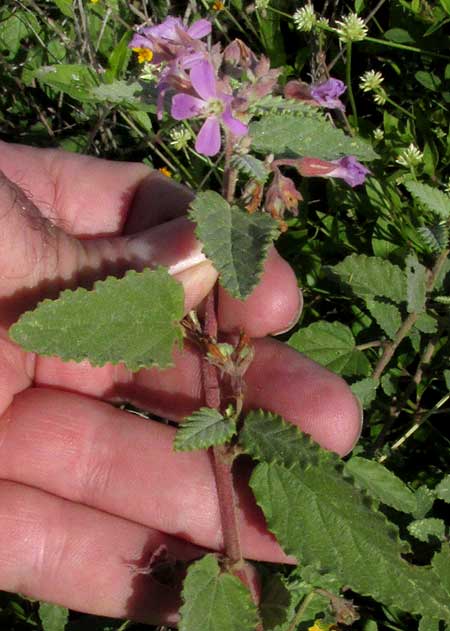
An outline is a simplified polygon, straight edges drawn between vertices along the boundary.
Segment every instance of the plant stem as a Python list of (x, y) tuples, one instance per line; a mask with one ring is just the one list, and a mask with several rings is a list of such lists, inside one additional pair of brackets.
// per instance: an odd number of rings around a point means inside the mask
[(353, 124), (356, 129), (358, 129), (358, 118), (355, 101), (352, 88), (351, 72), (352, 54), (352, 42), (347, 42), (346, 49), (347, 47), (346, 64), (346, 80), (348, 92), (349, 99), (351, 107), (354, 120)]
[[(232, 470), (234, 456), (226, 445), (213, 447), (210, 451), (212, 456), (220, 511), (224, 546), (224, 553), (233, 565), (237, 563), (236, 573), (252, 593), (251, 582), (246, 575), (243, 565), (243, 560), (240, 543), (237, 503)], [(215, 409), (220, 409), (221, 399), (220, 386), (217, 369), (204, 357), (203, 362), (203, 380), (205, 391), (206, 406)], [(206, 300), (205, 322), (204, 327), (206, 335), (213, 339), (217, 339), (218, 328), (216, 315), (215, 290), (213, 289), (209, 294)]]
[(231, 167), (231, 160), (233, 152), (232, 136), (227, 132), (226, 138), (225, 161), (224, 168), (223, 191), (223, 196), (230, 204), (233, 200), (237, 182), (237, 170)]
[(308, 594), (304, 599), (302, 603), (289, 626), (288, 631), (296, 631), (297, 628), (307, 608), (316, 593), (313, 591)]

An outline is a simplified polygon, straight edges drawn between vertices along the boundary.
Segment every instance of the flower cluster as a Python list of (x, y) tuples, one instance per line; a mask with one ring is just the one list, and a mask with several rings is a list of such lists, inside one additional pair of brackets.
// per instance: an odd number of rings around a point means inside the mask
[[(161, 24), (141, 27), (131, 40), (130, 47), (138, 54), (138, 61), (145, 63), (145, 76), (156, 82), (157, 100), (157, 114), (161, 119), (165, 107), (169, 110), (171, 118), (177, 121), (199, 120), (201, 124), (195, 142), (195, 148), (198, 153), (208, 156), (215, 156), (220, 152), (223, 134), (226, 138), (227, 149), (242, 154), (248, 152), (251, 142), (248, 133), (250, 120), (255, 111), (254, 104), (278, 89), (279, 70), (270, 68), (269, 60), (263, 56), (258, 58), (244, 42), (236, 39), (223, 49), (217, 44), (211, 46), (205, 39), (211, 32), (211, 22), (201, 18), (188, 27), (179, 17), (168, 17)], [(351, 155), (336, 161), (328, 162), (305, 157), (294, 161), (273, 160), (269, 170), (273, 176), (263, 203), (264, 187), (249, 181), (243, 195), (249, 199), (248, 207), (252, 213), (260, 206), (281, 221), (285, 211), (296, 214), (302, 198), (293, 180), (281, 173), (279, 166), (294, 166), (300, 175), (340, 178), (353, 187), (363, 183), (369, 171)], [(284, 91), (284, 97), (303, 100), (322, 108), (345, 111), (345, 107), (339, 97), (347, 90), (343, 82), (333, 77), (310, 85), (296, 80), (288, 82)], [(187, 125), (170, 131), (170, 144), (178, 151), (187, 149), (194, 135)], [(312, 15), (309, 4), (301, 16)]]

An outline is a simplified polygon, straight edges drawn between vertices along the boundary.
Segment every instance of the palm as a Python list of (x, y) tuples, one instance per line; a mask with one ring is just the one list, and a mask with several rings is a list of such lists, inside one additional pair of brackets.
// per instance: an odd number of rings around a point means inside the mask
[[(164, 178), (150, 176), (144, 166), (110, 162), (2, 144), (0, 169), (29, 194), (41, 213), (4, 181), (0, 184), (0, 304), (1, 308), (0, 365), (0, 502), (3, 508), (0, 520), (0, 588), (22, 592), (85, 611), (157, 621), (171, 620), (176, 614), (177, 594), (144, 576), (134, 576), (130, 562), (145, 563), (157, 547), (164, 543), (177, 558), (189, 559), (199, 555), (199, 546), (220, 549), (222, 539), (214, 479), (207, 453), (175, 454), (172, 449), (173, 427), (150, 422), (112, 407), (108, 402), (125, 401), (177, 421), (202, 404), (199, 355), (191, 348), (177, 355), (175, 368), (163, 372), (144, 370), (132, 375), (123, 367), (92, 368), (88, 363), (77, 364), (26, 354), (8, 340), (7, 328), (25, 308), (65, 287), (89, 283), (108, 274), (157, 262), (174, 267), (185, 288), (187, 309), (198, 305), (214, 283), (217, 275), (203, 257), (186, 220), (167, 221), (183, 214), (189, 196)], [(255, 338), (256, 358), (247, 375), (247, 406), (271, 409), (299, 424), (325, 446), (342, 453), (349, 451), (359, 432), (359, 413), (352, 395), (340, 379), (275, 341), (261, 336), (287, 327), (300, 308), (295, 276), (274, 251), (269, 259), (262, 283), (244, 305), (220, 293), (219, 321), (222, 329), (229, 332), (243, 327)], [(277, 544), (269, 535), (244, 483), (244, 471), (240, 482), (243, 550), (247, 557), (276, 561), (285, 559)], [(134, 236), (119, 239), (124, 232)]]

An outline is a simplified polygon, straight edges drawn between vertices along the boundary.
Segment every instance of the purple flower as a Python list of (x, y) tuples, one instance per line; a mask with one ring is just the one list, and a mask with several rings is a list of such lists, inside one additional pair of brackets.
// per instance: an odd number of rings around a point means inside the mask
[(195, 147), (197, 152), (209, 156), (215, 155), (219, 152), (221, 144), (220, 124), (227, 126), (234, 135), (239, 136), (246, 134), (248, 130), (248, 126), (232, 116), (231, 105), (232, 97), (219, 90), (213, 66), (207, 61), (200, 61), (191, 68), (190, 79), (194, 90), (198, 96), (184, 93), (175, 94), (172, 100), (171, 114), (174, 119), (181, 120), (192, 118), (199, 115), (206, 118), (197, 137)]
[(296, 164), (297, 169), (301, 175), (309, 177), (313, 176), (324, 177), (341, 178), (348, 184), (353, 187), (363, 184), (367, 175), (371, 172), (366, 167), (356, 160), (355, 156), (347, 156), (338, 160), (330, 161), (326, 161), (315, 158), (301, 158)]
[(311, 87), (310, 92), (311, 97), (313, 98), (315, 102), (324, 107), (330, 109), (338, 109), (345, 111), (345, 105), (340, 101), (339, 96), (345, 92), (346, 88), (343, 82), (337, 79), (331, 78), (320, 84)]
[(148, 27), (142, 27), (134, 35), (129, 45), (132, 48), (147, 48), (153, 51), (153, 63), (159, 63), (163, 61), (170, 61), (185, 53), (192, 52), (193, 47), (195, 47), (196, 41), (208, 35), (211, 31), (211, 23), (205, 19), (198, 20), (189, 27), (184, 24), (180, 18), (173, 17), (169, 16), (160, 24)]
[(353, 187), (363, 184), (365, 182), (366, 176), (371, 172), (366, 167), (356, 160), (355, 156), (347, 156), (332, 162), (337, 165), (336, 168), (328, 173), (326, 177), (334, 177), (343, 179), (348, 184)]

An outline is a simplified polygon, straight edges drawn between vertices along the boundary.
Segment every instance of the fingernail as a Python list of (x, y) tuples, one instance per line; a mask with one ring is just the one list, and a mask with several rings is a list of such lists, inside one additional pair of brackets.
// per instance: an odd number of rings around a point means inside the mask
[(283, 334), (287, 332), (295, 326), (298, 322), (301, 316), (303, 309), (303, 305), (304, 303), (302, 291), (301, 289), (298, 290), (299, 298), (299, 305), (296, 312), (295, 316), (290, 322), (287, 327), (284, 328), (271, 333), (274, 336)]

